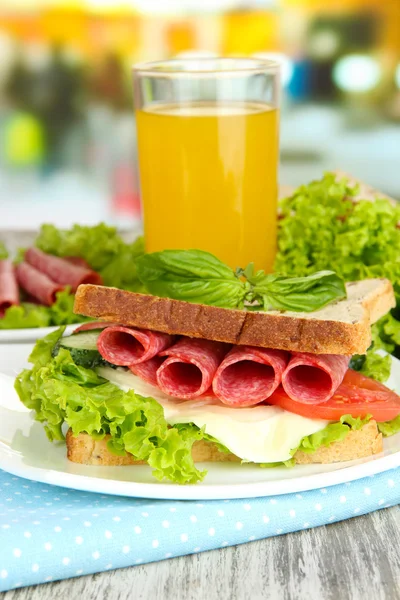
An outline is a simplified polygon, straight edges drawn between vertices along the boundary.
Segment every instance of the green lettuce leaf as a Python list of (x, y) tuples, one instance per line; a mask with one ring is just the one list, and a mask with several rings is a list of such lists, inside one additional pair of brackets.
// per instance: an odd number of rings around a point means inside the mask
[(190, 430), (194, 432), (200, 432), (201, 437), (199, 439), (215, 444), (220, 452), (229, 454), (231, 452), (227, 447), (214, 437), (210, 435), (205, 433), (205, 427), (201, 428), (201, 429), (192, 423), (187, 423), (183, 424), (176, 424), (175, 426), (180, 433), (184, 430)]
[(220, 452), (229, 454), (231, 452), (227, 447), (214, 437), (205, 433), (203, 430), (202, 435), (202, 439), (204, 439), (204, 440), (215, 444)]
[(284, 466), (288, 468), (291, 468), (295, 466), (295, 460), (294, 458), (279, 462), (264, 463), (260, 463), (257, 465), (261, 468), (273, 468), (282, 467)]
[(56, 302), (51, 306), (48, 309), (50, 316), (50, 325), (55, 326), (71, 324), (88, 321), (89, 319), (80, 315), (73, 314), (74, 299), (74, 295), (69, 292), (69, 290), (64, 290), (56, 293)]
[(391, 204), (387, 199), (379, 199), (373, 202), (361, 200), (354, 204), (352, 200), (358, 192), (357, 188), (350, 186), (346, 178), (336, 182), (336, 175), (328, 172), (322, 179), (301, 187), (290, 197), (285, 199), (280, 203), (281, 217), (279, 225), (278, 252), (275, 265), (276, 271), (290, 275), (303, 275), (327, 268), (332, 269), (347, 281), (362, 279), (368, 277), (388, 277), (396, 286), (400, 281), (400, 263), (398, 259), (400, 251), (400, 231), (396, 226), (400, 219), (400, 206)]
[(64, 325), (84, 322), (90, 319), (73, 313), (74, 296), (67, 290), (63, 291), (57, 292), (56, 297), (56, 302), (50, 307), (30, 303), (22, 302), (21, 305), (9, 307), (5, 312), (4, 317), (0, 319), (0, 329), (21, 329)]
[(75, 435), (84, 432), (99, 439), (109, 434), (108, 447), (110, 451), (119, 454), (130, 453), (139, 460), (145, 460), (153, 469), (154, 476), (161, 480), (165, 478), (178, 483), (195, 483), (203, 479), (206, 473), (197, 469), (193, 462), (191, 451), (194, 441), (204, 438), (202, 432), (189, 427), (180, 430), (168, 426), (165, 420), (162, 406), (152, 398), (145, 398), (131, 391), (125, 392), (101, 377), (94, 371), (75, 364), (68, 350), (61, 347), (54, 358), (54, 349), (65, 329), (61, 328), (55, 332), (38, 341), (28, 360), (33, 364), (32, 369), (22, 371), (16, 379), (15, 388), (21, 400), (27, 408), (34, 410), (36, 420), (42, 423), (50, 440), (64, 440), (63, 423), (67, 424)]
[(374, 347), (373, 347), (367, 351), (366, 355), (354, 355), (351, 359), (349, 366), (352, 369), (360, 372), (366, 376), (381, 382), (381, 383), (385, 383), (390, 376), (392, 359), (389, 354), (382, 356), (376, 352)]
[(245, 269), (239, 267), (234, 271), (212, 254), (199, 250), (168, 250), (146, 254), (137, 259), (138, 275), (146, 290), (155, 295), (186, 301), (228, 308), (247, 308), (259, 310), (278, 310), (311, 311), (316, 310), (335, 300), (339, 300), (347, 296), (343, 280), (331, 271), (323, 271), (304, 277), (291, 278), (275, 274), (266, 275), (264, 271), (253, 272), (254, 264), (250, 263)]
[(117, 232), (116, 228), (102, 223), (95, 226), (88, 226), (74, 225), (71, 229), (65, 230), (58, 229), (53, 225), (47, 224), (43, 225), (34, 244), (43, 251), (60, 257), (73, 256), (84, 258), (92, 268), (101, 274), (105, 285), (139, 292), (143, 288), (137, 276), (135, 260), (144, 252), (143, 238), (139, 238), (130, 244), (125, 243)]
[(278, 275), (265, 275), (263, 271), (259, 271), (254, 277), (248, 278), (249, 283), (253, 284), (252, 293), (256, 297), (261, 296), (263, 300), (263, 310), (274, 310), (310, 312), (320, 309), (333, 301), (345, 298), (347, 294), (343, 279), (339, 277), (332, 271), (325, 270), (314, 273), (305, 277), (290, 277)]
[(37, 341), (31, 353), (28, 358), (28, 362), (34, 365), (34, 370), (43, 367), (52, 360), (53, 350), (57, 343), (63, 335), (65, 331), (65, 327), (60, 327), (60, 328), (41, 339)]
[(3, 260), (8, 258), (9, 256), (9, 254), (3, 242), (0, 241), (0, 260)]
[(248, 286), (236, 276), (234, 271), (216, 257), (207, 252), (199, 250), (166, 250), (159, 252), (145, 254), (136, 260), (138, 275), (146, 290), (155, 295), (181, 300), (231, 308), (243, 307)]
[(7, 329), (18, 329), (42, 327), (46, 327), (50, 325), (51, 316), (48, 307), (38, 305), (29, 303), (23, 303), (18, 306), (12, 306), (7, 309), (3, 318), (0, 318), (0, 330)]
[[(324, 269), (332, 269), (347, 282), (367, 278), (384, 277), (392, 281), (398, 301), (400, 297), (400, 230), (397, 226), (400, 220), (400, 205), (392, 203), (386, 199), (378, 199), (373, 202), (357, 198), (357, 203), (353, 201), (358, 192), (358, 188), (350, 185), (346, 177), (337, 182), (335, 173), (326, 173), (321, 180), (312, 182), (297, 189), (293, 195), (280, 201), (281, 220), (279, 220), (278, 249), (275, 266), (277, 272), (291, 276), (302, 276)], [(400, 311), (398, 307), (373, 327), (375, 350), (381, 347), (391, 353), (395, 352), (400, 343), (400, 323), (395, 317), (400, 315)]]
[(378, 429), (382, 434), (384, 437), (388, 437), (393, 435), (399, 432), (400, 430), (400, 415), (399, 415), (390, 421), (377, 423)]
[(400, 345), (400, 322), (390, 313), (381, 318), (372, 328), (373, 349), (382, 349), (390, 353), (395, 351), (396, 347)]
[(328, 446), (334, 442), (338, 442), (343, 440), (346, 437), (350, 430), (360, 430), (364, 425), (370, 421), (372, 415), (368, 415), (364, 418), (355, 418), (350, 415), (343, 415), (339, 422), (329, 424), (325, 428), (302, 439), (298, 447), (292, 450), (290, 454), (294, 455), (299, 450), (308, 453), (312, 453), (319, 449), (322, 446)]

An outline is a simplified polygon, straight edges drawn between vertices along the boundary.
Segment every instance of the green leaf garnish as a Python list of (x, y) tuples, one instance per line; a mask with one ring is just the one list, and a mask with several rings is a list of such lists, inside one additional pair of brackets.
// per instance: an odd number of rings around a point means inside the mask
[(249, 287), (235, 275), (234, 271), (210, 253), (198, 250), (164, 250), (166, 251), (144, 254), (136, 260), (138, 277), (151, 294), (181, 300), (230, 308), (242, 308)]
[(145, 254), (136, 260), (138, 276), (148, 292), (155, 295), (181, 300), (229, 308), (240, 308), (247, 307), (253, 310), (286, 310), (310, 312), (321, 308), (331, 302), (346, 297), (346, 290), (342, 279), (331, 271), (323, 271), (304, 277), (290, 278), (278, 275), (267, 275), (262, 271), (255, 272), (251, 262), (245, 269), (237, 268), (235, 272), (210, 253), (197, 250), (167, 250), (160, 252)]

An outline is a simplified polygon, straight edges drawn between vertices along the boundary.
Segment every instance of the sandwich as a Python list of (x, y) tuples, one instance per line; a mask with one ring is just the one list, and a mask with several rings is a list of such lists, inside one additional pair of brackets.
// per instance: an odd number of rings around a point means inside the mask
[(64, 338), (62, 328), (39, 341), (31, 354), (32, 370), (24, 370), (16, 379), (16, 389), (24, 405), (34, 410), (51, 440), (66, 440), (68, 460), (86, 465), (119, 466), (150, 464), (156, 477), (179, 483), (197, 483), (207, 474), (195, 464), (226, 461), (270, 467), (346, 461), (372, 456), (382, 451), (382, 437), (399, 429), (400, 397), (380, 382), (357, 371), (371, 344), (371, 326), (396, 305), (392, 285), (387, 279), (369, 279), (345, 284), (332, 272), (326, 271), (299, 278), (286, 278), (254, 271), (252, 266), (234, 272), (204, 251), (166, 251), (142, 256), (135, 265), (147, 293), (138, 293), (91, 284), (80, 285), (76, 294), (74, 312), (92, 319)]

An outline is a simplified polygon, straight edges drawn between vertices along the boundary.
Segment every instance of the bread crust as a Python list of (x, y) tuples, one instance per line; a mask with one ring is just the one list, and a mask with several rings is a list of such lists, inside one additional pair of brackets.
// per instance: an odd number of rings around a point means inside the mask
[[(334, 442), (327, 447), (322, 447), (311, 454), (297, 451), (294, 457), (296, 464), (327, 464), (357, 459), (374, 455), (383, 451), (382, 435), (378, 430), (376, 422), (372, 420), (359, 430), (350, 430), (345, 439), (339, 442)], [(84, 433), (74, 436), (70, 428), (66, 437), (68, 459), (73, 462), (87, 465), (102, 466), (123, 466), (147, 464), (143, 461), (137, 461), (131, 455), (117, 456), (109, 452), (107, 448), (107, 442), (110, 436), (106, 436), (99, 441)], [(195, 462), (241, 462), (240, 458), (231, 453), (220, 452), (214, 443), (202, 440), (194, 443), (192, 451), (192, 455)]]
[[(370, 325), (390, 310), (395, 303), (392, 285), (388, 280), (377, 280), (365, 296), (346, 304), (349, 315), (347, 322), (333, 317), (343, 304), (337, 302), (328, 313), (332, 318), (314, 318), (318, 313), (303, 313), (257, 312), (229, 309), (180, 301), (95, 285), (79, 285), (75, 298), (74, 312), (105, 321), (154, 330), (167, 333), (214, 340), (233, 344), (258, 346), (286, 350), (325, 354), (364, 354), (371, 343)], [(362, 282), (347, 284), (348, 292), (353, 292)]]

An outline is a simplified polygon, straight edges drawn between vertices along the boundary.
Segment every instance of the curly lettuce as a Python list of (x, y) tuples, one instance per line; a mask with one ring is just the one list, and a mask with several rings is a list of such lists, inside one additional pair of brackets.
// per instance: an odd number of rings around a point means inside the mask
[(389, 437), (396, 434), (400, 432), (400, 415), (398, 415), (398, 416), (391, 420), (392, 421), (378, 423), (377, 426), (378, 426), (378, 430), (381, 432), (384, 437)]
[(29, 303), (22, 303), (21, 305), (9, 307), (5, 312), (4, 316), (0, 320), (0, 330), (6, 329), (22, 329), (29, 328), (46, 327), (50, 325), (50, 313), (47, 307)]
[(358, 192), (357, 186), (351, 186), (346, 178), (337, 181), (335, 173), (326, 173), (322, 179), (299, 187), (292, 196), (284, 199), (280, 203), (281, 217), (279, 225), (278, 252), (274, 268), (279, 272), (290, 275), (306, 275), (328, 267), (348, 281), (352, 281), (372, 277), (386, 277), (392, 281), (398, 292), (400, 288), (400, 230), (396, 227), (400, 219), (400, 207), (386, 199), (378, 199), (373, 202), (366, 200), (355, 200)]
[(87, 321), (87, 318), (73, 313), (74, 296), (67, 290), (57, 292), (55, 302), (51, 307), (26, 302), (22, 302), (21, 305), (9, 307), (5, 312), (4, 317), (0, 319), (0, 330), (5, 329), (19, 329), (43, 327), (55, 326), (72, 324)]
[(98, 439), (110, 436), (107, 444), (109, 451), (120, 455), (129, 452), (137, 459), (146, 461), (153, 469), (153, 474), (158, 480), (166, 479), (181, 484), (198, 482), (204, 478), (206, 471), (199, 471), (194, 464), (191, 452), (194, 442), (203, 438), (202, 430), (188, 426), (181, 430), (167, 425), (162, 407), (156, 400), (138, 395), (132, 390), (126, 392), (99, 376), (95, 371), (75, 364), (68, 350), (61, 348), (55, 358), (52, 351), (66, 328), (61, 328), (37, 342), (29, 358), (32, 368), (23, 370), (16, 379), (15, 388), (24, 405), (35, 412), (35, 419), (42, 423), (50, 440), (64, 441), (63, 424), (67, 424), (74, 434), (86, 433)]
[(354, 355), (351, 360), (349, 366), (352, 369), (358, 371), (364, 375), (383, 383), (387, 381), (390, 375), (392, 359), (390, 354), (382, 355), (375, 351), (375, 348), (371, 348), (366, 355)]
[[(300, 187), (289, 197), (280, 201), (280, 213), (278, 241), (278, 250), (274, 270), (290, 276), (303, 276), (327, 268), (332, 269), (346, 281), (353, 281), (368, 278), (383, 277), (391, 280), (400, 307), (400, 230), (398, 226), (400, 219), (400, 206), (384, 198), (371, 201), (357, 198), (358, 187), (351, 185), (346, 178), (338, 179), (334, 173), (326, 173), (322, 179)], [(400, 343), (400, 322), (395, 318), (399, 313), (398, 307), (373, 326), (373, 346), (370, 352), (382, 348), (395, 355), (399, 353)], [(379, 373), (377, 377), (381, 382), (386, 380), (388, 360), (383, 361), (376, 356), (365, 363), (364, 374)]]
[(339, 442), (345, 439), (345, 438), (351, 430), (360, 430), (364, 425), (370, 421), (372, 415), (368, 415), (364, 418), (359, 417), (355, 418), (350, 415), (343, 415), (339, 422), (331, 423), (321, 430), (303, 438), (300, 443), (299, 446), (291, 451), (293, 456), (298, 450), (307, 453), (313, 453), (321, 447), (326, 447), (335, 442)]

